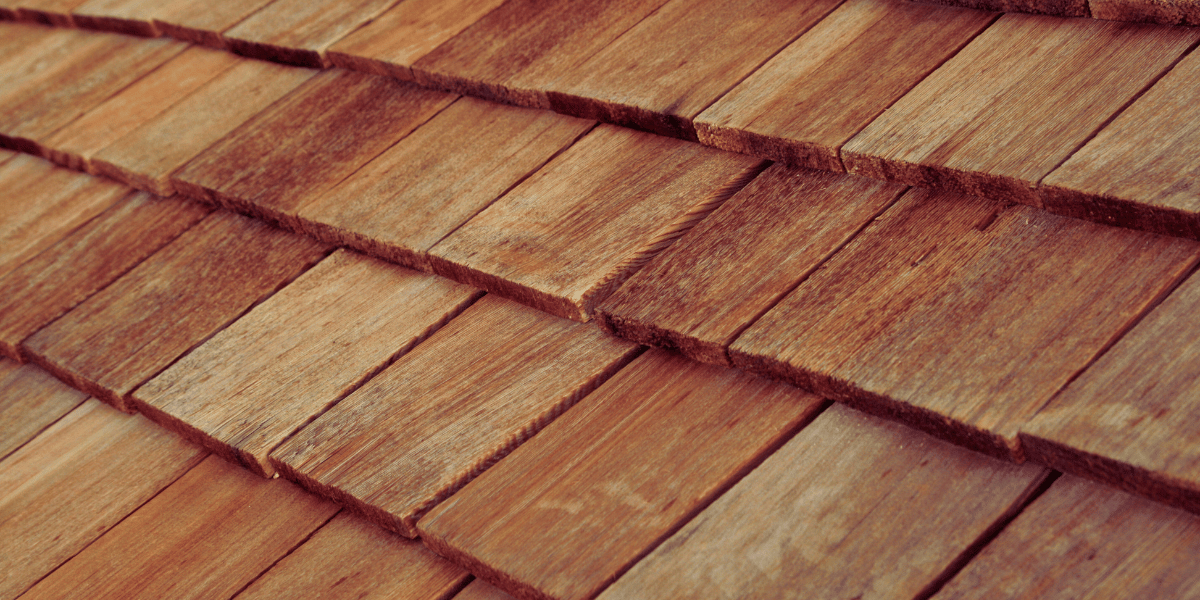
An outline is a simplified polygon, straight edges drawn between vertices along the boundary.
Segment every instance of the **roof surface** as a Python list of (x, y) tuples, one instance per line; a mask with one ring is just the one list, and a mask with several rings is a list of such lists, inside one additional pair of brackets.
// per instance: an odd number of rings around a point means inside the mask
[[(1196, 438), (1200, 289), (1200, 28), (996, 12), (887, 0), (591, 0), (218, 0), (0, 0), (0, 297), (0, 600), (7, 598), (721, 598), (1200, 597), (1200, 447)], [(1194, 24), (1191, 3), (1141, 5), (1131, 0), (1066, 7), (1025, 3), (995, 9)]]

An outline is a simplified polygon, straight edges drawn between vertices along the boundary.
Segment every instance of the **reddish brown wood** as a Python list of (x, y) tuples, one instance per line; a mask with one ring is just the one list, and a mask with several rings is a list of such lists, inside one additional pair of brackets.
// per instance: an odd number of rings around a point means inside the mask
[(325, 52), (331, 45), (350, 32), (371, 21), (400, 0), (274, 0), (224, 33), (226, 41), (232, 50), (251, 57), (294, 65), (318, 68), (331, 66)]
[(6, 457), (56, 421), (86, 400), (87, 395), (62, 383), (35, 365), (21, 365), (11, 360), (0, 358), (0, 460)]

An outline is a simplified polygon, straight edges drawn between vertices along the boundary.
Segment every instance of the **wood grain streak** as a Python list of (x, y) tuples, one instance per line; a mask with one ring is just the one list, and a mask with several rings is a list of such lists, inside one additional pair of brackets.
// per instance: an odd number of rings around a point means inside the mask
[(189, 0), (88, 0), (74, 9), (75, 14), (86, 13), (98, 19), (101, 26), (127, 27), (132, 23), (138, 23), (135, 27), (144, 30), (148, 28), (156, 34), (168, 35), (177, 39), (224, 50), (226, 43), (221, 33), (271, 2), (271, 0), (209, 0), (199, 3)]
[(321, 68), (330, 66), (325, 50), (347, 34), (378, 16), (400, 0), (274, 0), (226, 32), (224, 36), (231, 49), (241, 54), (261, 59), (307, 67)]
[(21, 365), (11, 360), (0, 358), (0, 461), (87, 399), (86, 395), (60, 382), (43, 370), (33, 365)]

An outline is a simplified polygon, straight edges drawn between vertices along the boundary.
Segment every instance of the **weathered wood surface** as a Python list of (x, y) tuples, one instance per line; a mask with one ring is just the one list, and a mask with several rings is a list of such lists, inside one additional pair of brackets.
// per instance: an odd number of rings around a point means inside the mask
[(51, 160), (78, 170), (94, 171), (90, 164), (90, 157), (172, 106), (242, 60), (229, 53), (200, 47), (192, 47), (155, 70), (48, 137), (44, 144), (45, 155)]
[[(75, 9), (76, 14), (85, 13), (102, 19), (102, 23), (120, 26), (133, 22), (148, 22), (156, 34), (168, 35), (182, 40), (217, 48), (225, 48), (225, 38), (220, 34), (271, 2), (271, 0), (208, 0), (202, 3), (191, 0), (89, 0)], [(137, 25), (141, 30), (146, 25)]]
[(221, 211), (212, 214), (96, 294), (26, 340), (22, 348), (34, 360), (69, 383), (127, 411), (131, 391), (322, 258), (327, 247), (305, 237), (277, 230), (263, 223)]
[(1094, 6), (1098, 0), (917, 0), (921, 2), (990, 11), (1027, 13), (1052, 15), (1064, 17), (1089, 17), (1089, 5)]
[(852, 242), (739, 337), (729, 349), (733, 363), (741, 368), (771, 374), (873, 413), (889, 416), (954, 442), (1001, 457), (1020, 459), (1016, 430), (1176, 284), (1200, 259), (1200, 243), (1054, 216), (1037, 209), (915, 188), (904, 196)]
[(597, 319), (606, 330), (641, 343), (677, 348), (690, 357), (707, 363), (728, 364), (727, 347), (746, 328), (808, 276), (901, 195), (905, 186), (855, 176), (789, 168), (777, 163), (714, 212), (677, 243), (662, 252), (596, 309)]
[(1041, 205), (1033, 186), (1065, 160), (1115, 114), (1174, 63), (1200, 36), (1200, 30), (1024, 15), (1009, 14), (1002, 17), (845, 145), (841, 157), (850, 172), (922, 186), (944, 188), (984, 197)]
[(54, 25), (60, 27), (72, 27), (73, 25), (69, 15), (70, 11), (86, 0), (21, 0), (12, 2), (12, 6), (16, 7), (16, 17), (20, 20)]
[(692, 119), (836, 7), (842, 0), (814, 0), (798, 4), (789, 0), (671, 0), (577, 67), (563, 70), (559, 77), (549, 83), (548, 102), (557, 111), (686, 139), (697, 139)]
[(1044, 179), (1041, 194), (1047, 207), (1055, 212), (1168, 234), (1200, 238), (1200, 158), (1200, 53), (1193, 51), (1086, 145)]
[[(93, 399), (81, 405), (0, 463), (0, 598), (13, 599), (91, 543), (203, 459), (203, 451), (141, 417), (122, 414)], [(113, 556), (109, 559), (124, 563), (128, 557)], [(90, 583), (105, 579), (112, 573), (105, 573)]]
[(480, 579), (475, 579), (458, 594), (454, 598), (454, 600), (514, 600), (512, 596)]
[(297, 219), (304, 231), (321, 239), (347, 245), (400, 264), (427, 269), (425, 254), (434, 245), (586, 133), (595, 123), (542, 110), (520, 108), (463, 97), (334, 187), (298, 208)]
[(1200, 3), (1193, 0), (1088, 0), (1088, 6), (1093, 18), (1117, 21), (1149, 22), (1167, 25), (1200, 25)]
[(1200, 416), (1200, 403), (1196, 400), (1200, 387), (1196, 357), (1200, 349), (1194, 316), (1200, 307), (1200, 278), (1194, 274), (1056, 397), (1022, 429), (1021, 438), (1030, 456), (1065, 471), (1099, 479), (1118, 487), (1200, 513), (1200, 449), (1194, 424)]
[(0, 96), (0, 142), (8, 147), (35, 154), (44, 154), (45, 141), (50, 135), (186, 49), (186, 43), (170, 40), (146, 40), (115, 34), (90, 32), (76, 40), (68, 54), (54, 60), (42, 55), (44, 68), (38, 70), (35, 76), (6, 84)]
[(547, 84), (590, 58), (663, 4), (667, 0), (598, 0), (587, 2), (568, 0), (509, 0), (413, 64), (412, 71), (416, 80), (425, 85), (494, 100), (526, 106), (550, 108), (545, 93)]
[(221, 332), (140, 389), (135, 396), (139, 411), (263, 475), (274, 474), (267, 455), (274, 447), (432, 333), (478, 297), (478, 290), (431, 275), (419, 273), (345, 251), (338, 251)]
[(902, 0), (849, 0), (696, 117), (694, 123), (699, 140), (709, 145), (802, 166), (833, 171), (843, 171), (839, 148), (993, 21), (996, 16), (986, 12), (933, 6)]
[(170, 174), (250, 118), (312, 77), (315, 71), (261, 61), (245, 60), (216, 77), (184, 99), (111, 144), (94, 156), (92, 166), (97, 172), (145, 190), (166, 196), (175, 193)]
[(321, 194), (408, 134), (456, 99), (452, 94), (425, 90), (414, 85), (379, 76), (340, 70), (327, 70), (316, 75), (287, 96), (241, 126), (188, 163), (173, 179), (174, 186), (185, 194), (224, 205), (229, 208), (295, 227), (294, 214), (301, 205)]
[(408, 80), (414, 80), (411, 68), (412, 64), (455, 36), (501, 4), (504, 0), (406, 0), (397, 4), (366, 25), (350, 33), (330, 47), (326, 53), (327, 60), (335, 66)]
[(43, 370), (33, 365), (22, 365), (11, 360), (0, 358), (0, 459), (4, 458), (87, 399), (87, 395), (60, 382)]
[(641, 266), (741, 188), (766, 166), (762, 160), (707, 148), (700, 145), (603, 124), (432, 248), (429, 259), (435, 271), (517, 300), (555, 315), (587, 321), (594, 307)]
[(272, 454), (272, 461), (286, 476), (311, 489), (347, 503), (385, 527), (413, 538), (418, 518), (533, 435), (637, 355), (636, 345), (604, 335), (593, 327), (557, 318), (494, 296), (488, 296), (292, 438)]
[(1057, 481), (1032, 504), (935, 596), (937, 600), (977, 598), (997, 599), (1014, 598), (1076, 599), (1135, 598), (1193, 598), (1200, 595), (1200, 517), (1067, 475)]
[(417, 524), (425, 544), (497, 586), (521, 598), (591, 598), (783, 443), (814, 416), (825, 402), (791, 387), (721, 367), (698, 364), (676, 355), (653, 349), (633, 362), (552, 424), (443, 503)]
[(72, 29), (44, 26), (32, 23), (17, 23), (0, 21), (0, 81), (3, 85), (4, 95), (13, 92), (17, 82), (29, 81), (38, 73), (50, 68), (79, 45), (88, 34)]
[(146, 37), (157, 37), (162, 34), (156, 26), (149, 10), (136, 10), (145, 7), (139, 6), (137, 0), (87, 0), (72, 9), (70, 16), (72, 23), (78, 27)]
[(1029, 501), (1050, 472), (1041, 466), (1005, 463), (934, 439), (900, 425), (880, 420), (836, 404), (646, 557), (599, 597), (604, 600), (626, 598), (791, 598), (818, 599), (917, 598), (940, 583)]
[(337, 507), (300, 490), (286, 480), (265, 480), (211, 455), (30, 590), (23, 598), (134, 599), (176, 598), (180, 599), (229, 598), (292, 550), (337, 512)]
[[(199, 221), (211, 211), (206, 207), (174, 199), (161, 199), (136, 191), (0, 279), (0, 287), (4, 292), (0, 297), (0, 353), (14, 359), (27, 360), (27, 350), (20, 345), (29, 336), (74, 308), (130, 270)], [(114, 356), (113, 361), (124, 357)]]
[(56, 167), (52, 163), (29, 155), (0, 150), (0, 156), (5, 159), (0, 165), (0, 189), (4, 189), (4, 200), (0, 205), (0, 278), (54, 244), (116, 203), (130, 191), (127, 187), (104, 179), (93, 177)]
[(225, 32), (225, 39), (230, 48), (238, 53), (257, 58), (301, 66), (320, 68), (330, 66), (325, 53), (330, 46), (365, 23), (369, 22), (401, 0), (275, 0)]
[(298, 548), (261, 576), (244, 591), (236, 596), (238, 600), (293, 598), (353, 599), (440, 600), (450, 597), (470, 581), (469, 573), (437, 556), (422, 546), (418, 541), (408, 540), (379, 529), (367, 522), (344, 512), (338, 515)]

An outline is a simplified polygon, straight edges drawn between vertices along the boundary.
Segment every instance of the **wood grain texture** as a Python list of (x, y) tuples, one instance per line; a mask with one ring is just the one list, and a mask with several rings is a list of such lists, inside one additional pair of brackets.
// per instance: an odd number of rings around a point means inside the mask
[(73, 23), (70, 18), (70, 11), (86, 0), (21, 0), (13, 3), (16, 8), (16, 16), (18, 20), (47, 24), (59, 27), (73, 27)]
[(210, 456), (57, 570), (34, 586), (23, 598), (75, 598), (102, 599), (167, 598), (189, 599), (230, 597), (290, 551), (337, 512), (337, 507), (302, 491), (284, 480), (264, 480), (215, 456)]
[(315, 71), (251, 60), (245, 60), (216, 77), (187, 97), (106, 147), (94, 156), (91, 166), (99, 173), (141, 189), (169, 197), (175, 190), (169, 177), (172, 173), (247, 120), (312, 77)]
[[(1173, 64), (1200, 36), (1200, 30), (1114, 23), (1088, 19), (1072, 19), (1011, 14), (1003, 16), (843, 147), (842, 158), (849, 172), (922, 186), (944, 188), (984, 197), (1041, 205), (1033, 187), (1046, 175), (1065, 160), (1114, 115)], [(1107, 65), (1104, 69), (1090, 68), (1097, 64)]]
[(280, 231), (241, 216), (221, 212), (212, 214), (65, 315), (27, 339), (22, 348), (31, 358), (64, 380), (124, 410), (129, 410), (130, 392), (308, 268), (324, 255), (326, 247), (310, 239)]
[(736, 337), (899, 197), (906, 187), (854, 176), (791, 168), (778, 164), (768, 169), (671, 247), (663, 251), (596, 309), (599, 324), (614, 334), (642, 343), (677, 348), (696, 361), (729, 365), (726, 350)]
[(900, 425), (880, 420), (836, 404), (634, 567), (599, 597), (604, 600), (627, 598), (704, 598), (911, 599), (937, 585), (1026, 504), (1050, 472), (1041, 466), (1008, 464), (934, 439)]
[(5, 88), (5, 93), (0, 93), (0, 143), (10, 148), (41, 155), (45, 154), (45, 142), (54, 132), (87, 112), (111, 96), (185, 50), (188, 45), (174, 40), (147, 40), (106, 33), (90, 33), (80, 39), (69, 54), (49, 64), (34, 77)]
[(339, 243), (394, 262), (428, 270), (425, 254), (430, 248), (590, 130), (594, 123), (545, 111), (512, 107), (464, 96), (343, 181), (300, 207), (296, 216), (302, 230), (322, 240)]
[(238, 53), (257, 58), (308, 67), (322, 68), (330, 66), (325, 51), (344, 36), (370, 21), (401, 0), (274, 0), (227, 31), (224, 36), (229, 47)]
[(1094, 6), (1097, 0), (918, 0), (922, 2), (980, 10), (1053, 15), (1063, 17), (1089, 17), (1089, 6)]
[(693, 120), (699, 140), (711, 146), (822, 170), (843, 171), (839, 148), (996, 18), (986, 12), (940, 7), (901, 0), (849, 0), (701, 113)]
[(347, 251), (338, 251), (141, 388), (136, 395), (137, 410), (265, 476), (275, 473), (267, 457), (273, 448), (436, 330), (479, 296), (477, 289), (391, 265)]
[(812, 418), (825, 403), (790, 387), (724, 368), (700, 364), (653, 349), (634, 361), (566, 414), (435, 509), (417, 524), (423, 539), (432, 549), (467, 567), (474, 574), (521, 598), (591, 598), (747, 472)]
[(1200, 349), (1192, 316), (1200, 305), (1200, 278), (1193, 275), (1036, 415), (1022, 430), (1021, 439), (1032, 457), (1063, 470), (1101, 480), (1127, 490), (1200, 512), (1200, 450), (1193, 441), (1195, 436), (1194, 419), (1200, 416), (1200, 407), (1195, 399), (1200, 386), (1195, 356)]
[(1135, 228), (1200, 239), (1200, 162), (1196, 159), (1200, 141), (1200, 54), (1194, 51), (1061, 166), (1046, 177), (1040, 190), (1047, 208), (1056, 212)]
[(454, 600), (513, 600), (512, 596), (480, 579), (475, 579), (458, 594), (454, 598)]
[(131, 4), (137, 5), (129, 0), (86, 0), (71, 11), (70, 17), (73, 24), (78, 27), (145, 37), (158, 37), (162, 34), (154, 23), (149, 11), (130, 11)]
[(201, 450), (139, 416), (124, 415), (92, 399), (71, 412), (0, 463), (0, 557), (0, 598), (11, 599), (18, 595), (107, 532), (130, 513), (197, 464), (205, 456)]
[(549, 82), (587, 60), (662, 5), (667, 0), (596, 0), (582, 3), (571, 0), (509, 0), (413, 64), (412, 71), (416, 80), (424, 85), (518, 105), (550, 108), (544, 91)]
[(29, 155), (0, 150), (0, 157), (6, 159), (0, 165), (0, 189), (4, 189), (4, 200), (0, 204), (0, 278), (54, 244), (74, 230), (112, 206), (129, 193), (129, 189), (117, 183), (56, 167), (51, 163)]
[(1200, 3), (1193, 0), (1088, 0), (1088, 6), (1093, 18), (1118, 21), (1148, 22), (1169, 25), (1200, 25)]
[(180, 192), (262, 218), (296, 227), (295, 211), (370, 161), (452, 102), (456, 97), (383, 77), (340, 70), (330, 70), (319, 73), (265, 111), (245, 123), (191, 161), (174, 176), (173, 183)]
[(270, 0), (210, 0), (200, 3), (189, 0), (89, 0), (74, 9), (76, 14), (85, 13), (99, 20), (101, 25), (127, 26), (131, 23), (148, 23), (156, 34), (168, 35), (182, 40), (215, 48), (224, 48), (226, 44), (222, 33), (272, 1)]
[(403, 0), (376, 18), (329, 47), (326, 56), (330, 64), (348, 69), (414, 81), (411, 65), (502, 4), (504, 0)]
[(44, 144), (45, 155), (49, 159), (77, 170), (96, 172), (90, 165), (90, 157), (172, 106), (220, 74), (241, 61), (230, 53), (199, 47), (192, 47), (119, 92), (47, 138)]
[(440, 600), (449, 598), (470, 581), (470, 574), (435, 555), (416, 541), (404, 539), (379, 529), (367, 522), (342, 512), (298, 548), (261, 576), (236, 598), (240, 600), (315, 597), (326, 599), (351, 599)]
[(555, 111), (642, 129), (669, 136), (693, 140), (698, 139), (691, 120), (836, 7), (842, 0), (814, 0), (798, 4), (789, 0), (671, 0), (577, 67), (562, 71), (560, 76), (549, 84), (548, 99)]
[(899, 419), (944, 439), (1004, 458), (1021, 459), (1016, 430), (1175, 285), (1200, 260), (1200, 244), (1060, 217), (1036, 209), (914, 188), (852, 242), (739, 337), (729, 349), (735, 366), (776, 376), (877, 414)]
[(22, 365), (11, 360), (0, 358), (0, 459), (4, 458), (87, 399), (86, 395), (60, 382), (43, 370), (33, 365)]
[(554, 317), (489, 295), (273, 452), (271, 461), (290, 479), (350, 506), (387, 528), (410, 537), (417, 536), (416, 523), (420, 517), (533, 435), (635, 357), (639, 351), (635, 345), (603, 335), (598, 329)]
[(1200, 594), (1200, 517), (1067, 475), (1059, 479), (956, 576), (935, 598), (939, 600), (977, 598), (1002, 599), (1010, 598), (1085, 599), (1090, 600), (1119, 597), (1161, 598), (1192, 598)]
[(594, 307), (641, 266), (741, 188), (766, 166), (761, 160), (603, 124), (432, 248), (429, 259), (435, 271), (557, 315), (578, 320), (589, 320)]
[(156, 252), (203, 218), (211, 211), (206, 207), (173, 199), (158, 199), (140, 191), (122, 199), (103, 213), (0, 279), (0, 288), (5, 291), (0, 297), (0, 354), (23, 361), (29, 357), (22, 341), (80, 304)]

